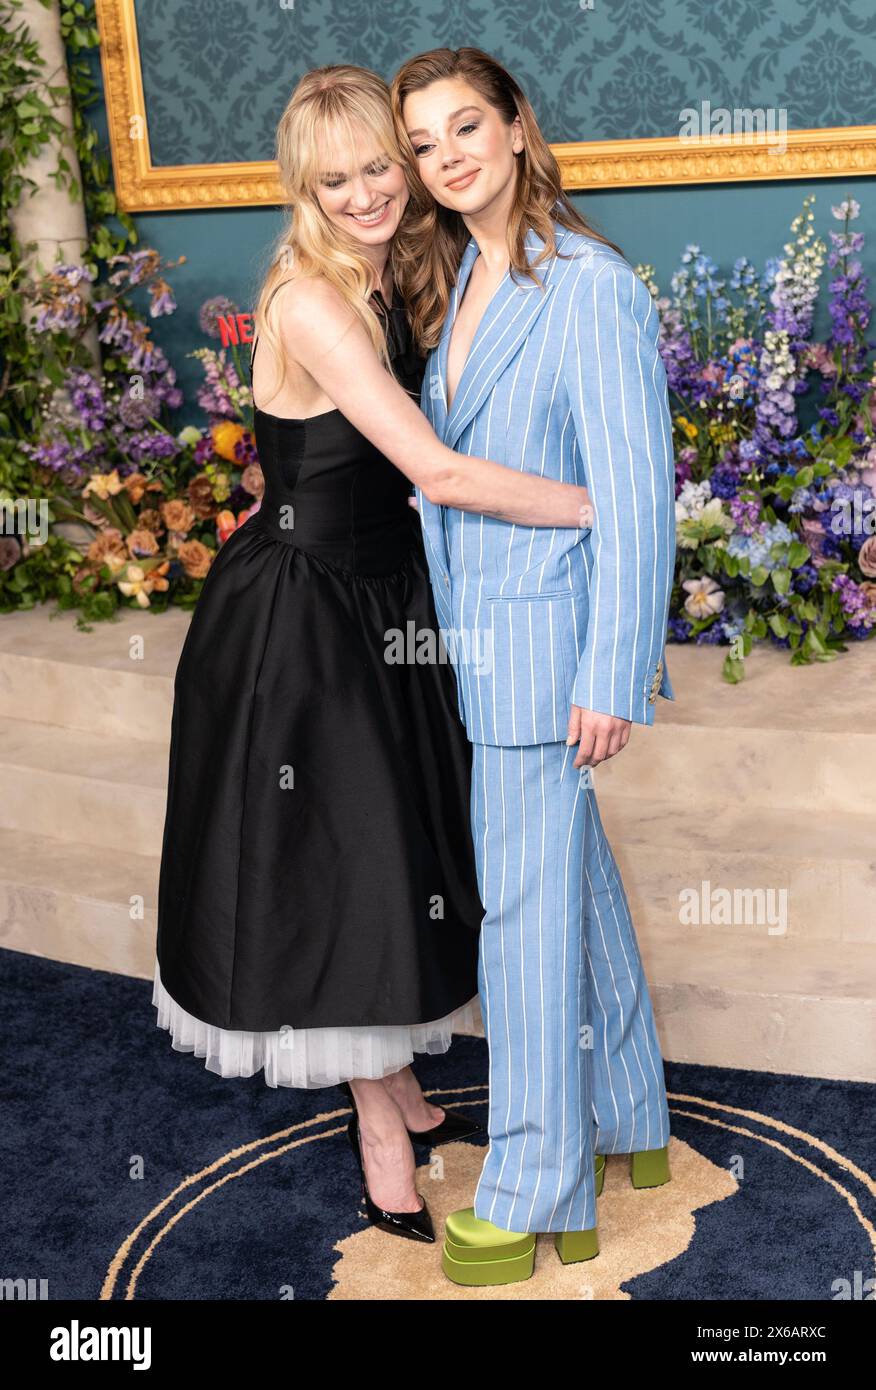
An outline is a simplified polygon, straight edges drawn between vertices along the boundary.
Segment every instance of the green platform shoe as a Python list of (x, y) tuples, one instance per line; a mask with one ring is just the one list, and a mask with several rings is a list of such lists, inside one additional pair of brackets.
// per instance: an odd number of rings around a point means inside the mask
[[(668, 1156), (668, 1145), (660, 1149), (634, 1152), (631, 1155), (630, 1176), (633, 1187), (639, 1189), (659, 1186), (669, 1181), (671, 1177)], [(600, 1196), (603, 1190), (605, 1171), (605, 1155), (595, 1154), (596, 1197)]]
[(599, 1254), (598, 1234), (596, 1227), (580, 1231), (564, 1232), (555, 1233), (555, 1246), (562, 1263), (567, 1264), (591, 1259)]
[[(449, 1279), (458, 1284), (481, 1287), (508, 1284), (528, 1279), (532, 1275), (535, 1261), (536, 1234), (509, 1232), (475, 1216), (473, 1207), (449, 1213), (445, 1225), (445, 1238), (442, 1256), (442, 1269)], [(564, 1263), (593, 1258), (598, 1252), (598, 1242), (595, 1230), (556, 1233), (555, 1242), (559, 1256)]]
[(630, 1179), (634, 1188), (648, 1188), (662, 1185), (669, 1181), (671, 1177), (668, 1156), (668, 1145), (660, 1149), (634, 1152), (631, 1157)]

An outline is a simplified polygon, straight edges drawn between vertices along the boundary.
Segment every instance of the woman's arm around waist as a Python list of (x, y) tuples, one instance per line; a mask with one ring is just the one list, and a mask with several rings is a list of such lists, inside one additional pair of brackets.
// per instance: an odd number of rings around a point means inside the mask
[(490, 461), (456, 453), (440, 441), (421, 410), (381, 364), (364, 327), (330, 284), (316, 277), (291, 281), (278, 297), (280, 335), (285, 353), (302, 365), (339, 411), (432, 502), (522, 525), (567, 528), (586, 528), (593, 522), (588, 489), (545, 478)]

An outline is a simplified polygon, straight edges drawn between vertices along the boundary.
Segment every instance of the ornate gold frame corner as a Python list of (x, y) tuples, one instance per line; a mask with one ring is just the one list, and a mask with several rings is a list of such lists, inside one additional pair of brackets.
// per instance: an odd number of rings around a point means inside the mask
[[(667, 137), (640, 139), (557, 143), (550, 146), (561, 168), (563, 186), (569, 191), (669, 184), (688, 184), (873, 175), (876, 171), (876, 125), (787, 131), (781, 153), (769, 138), (729, 136), (693, 138)], [(275, 161), (157, 166), (152, 165), (136, 21), (135, 0), (95, 0), (101, 43), (101, 57), (117, 203), (121, 211), (136, 212), (284, 204), (285, 200)]]

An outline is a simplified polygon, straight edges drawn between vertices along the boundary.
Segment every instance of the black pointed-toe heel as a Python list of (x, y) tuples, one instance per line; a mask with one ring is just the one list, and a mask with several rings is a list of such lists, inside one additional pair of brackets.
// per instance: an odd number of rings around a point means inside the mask
[(444, 1120), (430, 1130), (422, 1131), (408, 1130), (409, 1137), (416, 1143), (430, 1146), (467, 1138), (483, 1130), (481, 1124), (452, 1110), (444, 1109)]
[[(478, 1122), (449, 1109), (444, 1109), (444, 1119), (430, 1130), (422, 1131), (407, 1130), (413, 1143), (432, 1146), (456, 1140), (462, 1140), (482, 1131), (483, 1126)], [(355, 1110), (355, 1100), (349, 1082), (340, 1082), (337, 1087), (348, 1097)]]
[(354, 1114), (348, 1123), (347, 1134), (359, 1167), (362, 1185), (362, 1192), (368, 1217), (373, 1224), (384, 1231), (421, 1242), (435, 1243), (433, 1223), (424, 1198), (419, 1212), (389, 1212), (376, 1205), (371, 1199), (366, 1183), (359, 1130), (358, 1115)]

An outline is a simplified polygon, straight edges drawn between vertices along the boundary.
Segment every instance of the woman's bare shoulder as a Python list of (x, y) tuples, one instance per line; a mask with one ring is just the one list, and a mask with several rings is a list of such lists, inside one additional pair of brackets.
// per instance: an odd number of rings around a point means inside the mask
[(291, 335), (302, 334), (308, 339), (328, 337), (339, 327), (347, 327), (356, 317), (337, 288), (322, 276), (299, 273), (284, 281), (277, 292), (278, 312), (281, 330)]

